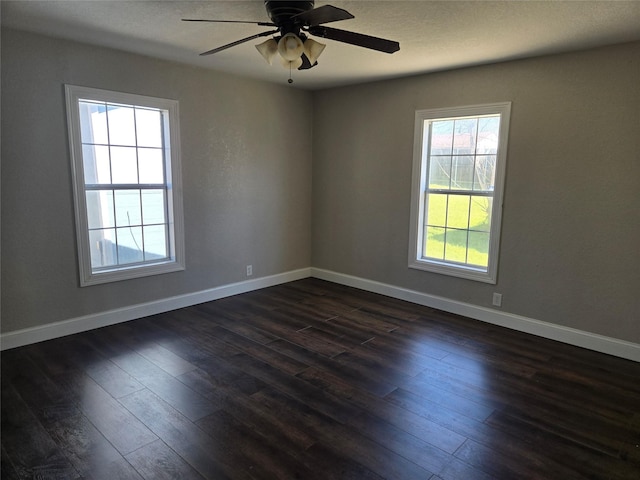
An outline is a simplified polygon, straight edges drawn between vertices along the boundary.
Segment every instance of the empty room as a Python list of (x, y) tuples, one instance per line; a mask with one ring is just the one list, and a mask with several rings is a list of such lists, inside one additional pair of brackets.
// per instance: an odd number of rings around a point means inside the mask
[(1, 460), (1, 479), (226, 479), (411, 480), (640, 479), (640, 1), (4, 1), (1, 8)]

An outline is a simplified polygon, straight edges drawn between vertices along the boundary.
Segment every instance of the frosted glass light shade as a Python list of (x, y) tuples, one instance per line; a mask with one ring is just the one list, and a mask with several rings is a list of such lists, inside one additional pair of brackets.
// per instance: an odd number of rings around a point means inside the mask
[(284, 67), (288, 69), (298, 69), (303, 63), (302, 57), (298, 57), (292, 61), (289, 61), (283, 58), (281, 60), (283, 68)]
[(282, 58), (290, 62), (295, 60), (299, 58), (304, 52), (304, 46), (302, 41), (299, 37), (292, 33), (287, 33), (281, 37), (278, 43), (278, 52)]
[(314, 65), (326, 46), (326, 45), (319, 43), (312, 39), (308, 38), (304, 43), (304, 53), (307, 57), (312, 66)]
[(278, 46), (277, 42), (273, 39), (269, 39), (264, 42), (256, 46), (256, 48), (266, 61), (271, 65), (273, 61), (274, 56), (278, 53)]

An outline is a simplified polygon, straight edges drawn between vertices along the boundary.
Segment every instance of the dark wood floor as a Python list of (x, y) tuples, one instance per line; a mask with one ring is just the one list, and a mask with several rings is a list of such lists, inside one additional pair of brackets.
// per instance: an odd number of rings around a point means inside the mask
[(640, 364), (545, 340), (392, 299), (311, 278), (119, 325), (2, 352), (2, 479), (121, 479), (413, 479), (640, 479)]

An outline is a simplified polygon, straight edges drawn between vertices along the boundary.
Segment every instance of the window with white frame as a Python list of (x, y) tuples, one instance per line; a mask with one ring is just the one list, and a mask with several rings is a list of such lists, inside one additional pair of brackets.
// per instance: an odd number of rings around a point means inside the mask
[(66, 85), (66, 95), (71, 157), (74, 182), (74, 193), (80, 274), (81, 286), (184, 270), (178, 101), (75, 86)]
[(508, 131), (511, 103), (506, 103), (417, 111), (415, 118), (413, 175), (409, 256), (409, 267), (496, 284)]

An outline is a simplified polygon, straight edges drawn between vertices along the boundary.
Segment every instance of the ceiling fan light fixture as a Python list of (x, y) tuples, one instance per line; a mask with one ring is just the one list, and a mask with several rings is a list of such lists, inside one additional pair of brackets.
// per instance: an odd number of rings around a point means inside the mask
[(304, 53), (308, 58), (311, 65), (314, 65), (326, 46), (325, 44), (322, 44), (310, 38), (308, 38), (304, 43)]
[(276, 41), (271, 38), (260, 44), (256, 45), (256, 49), (269, 64), (272, 65), (273, 59), (278, 52), (278, 45)]
[(298, 36), (293, 33), (287, 33), (281, 37), (278, 43), (278, 52), (285, 61), (292, 62), (299, 58), (304, 52), (304, 46), (302, 40)]

